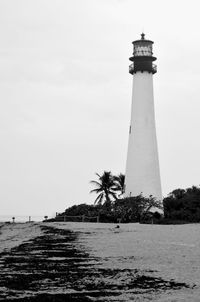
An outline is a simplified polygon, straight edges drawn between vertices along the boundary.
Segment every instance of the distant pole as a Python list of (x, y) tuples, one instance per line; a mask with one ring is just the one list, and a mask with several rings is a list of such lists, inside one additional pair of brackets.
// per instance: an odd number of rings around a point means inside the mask
[(15, 223), (15, 217), (12, 217), (12, 218), (13, 221), (11, 222)]
[(85, 215), (82, 215), (82, 222), (85, 222)]
[(31, 216), (29, 216), (29, 222), (31, 222)]
[(99, 223), (100, 218), (98, 214), (97, 219), (97, 223)]

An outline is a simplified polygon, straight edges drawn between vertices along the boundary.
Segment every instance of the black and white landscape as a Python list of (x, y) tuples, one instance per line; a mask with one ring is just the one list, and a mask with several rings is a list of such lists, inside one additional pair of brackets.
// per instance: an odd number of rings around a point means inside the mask
[(129, 224), (123, 224), (118, 228), (113, 224), (83, 223), (27, 223), (25, 224), (5, 224), (1, 226), (0, 240), (1, 244), (0, 265), (0, 301), (86, 301), (175, 301), (199, 301), (200, 287), (200, 269), (198, 261), (200, 255), (199, 236), (199, 227), (195, 224), (168, 226)]

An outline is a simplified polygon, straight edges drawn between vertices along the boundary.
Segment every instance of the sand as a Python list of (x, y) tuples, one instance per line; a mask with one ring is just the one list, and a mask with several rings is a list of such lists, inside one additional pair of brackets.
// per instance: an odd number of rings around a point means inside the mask
[(200, 302), (200, 224), (194, 224), (170, 226), (130, 224), (121, 224), (118, 230), (114, 224), (88, 223), (68, 223), (45, 223), (4, 225), (0, 230), (0, 249), (1, 255), (0, 269), (0, 301), (23, 301), (160, 301), (189, 301)]

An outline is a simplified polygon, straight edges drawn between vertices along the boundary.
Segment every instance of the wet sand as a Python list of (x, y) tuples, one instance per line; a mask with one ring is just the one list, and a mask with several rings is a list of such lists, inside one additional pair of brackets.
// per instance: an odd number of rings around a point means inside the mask
[(32, 302), (47, 301), (71, 301), (75, 302), (92, 301), (154, 301), (162, 293), (170, 291), (176, 291), (177, 293), (182, 289), (191, 289), (191, 285), (184, 282), (180, 282), (170, 279), (164, 279), (158, 276), (155, 277), (153, 270), (134, 268), (107, 267), (103, 265), (101, 257), (94, 256), (89, 249), (80, 244), (82, 234), (78, 231), (74, 231), (40, 224), (41, 234), (0, 254), (0, 301), (28, 301)]

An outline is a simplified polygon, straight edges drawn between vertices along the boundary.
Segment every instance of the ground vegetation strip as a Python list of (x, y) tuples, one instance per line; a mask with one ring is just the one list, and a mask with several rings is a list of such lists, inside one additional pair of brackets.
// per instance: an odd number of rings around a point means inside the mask
[(178, 290), (189, 286), (184, 283), (179, 283), (172, 280), (164, 280), (158, 277), (153, 277), (152, 272), (136, 269), (129, 269), (105, 268), (98, 265), (100, 260), (96, 257), (92, 256), (83, 249), (78, 248), (77, 241), (80, 233), (64, 229), (59, 229), (48, 226), (41, 226), (42, 231), (41, 235), (0, 254), (0, 301), (35, 301), (74, 301), (104, 301), (117, 301), (122, 294), (127, 293), (133, 297), (135, 296), (171, 290)]

